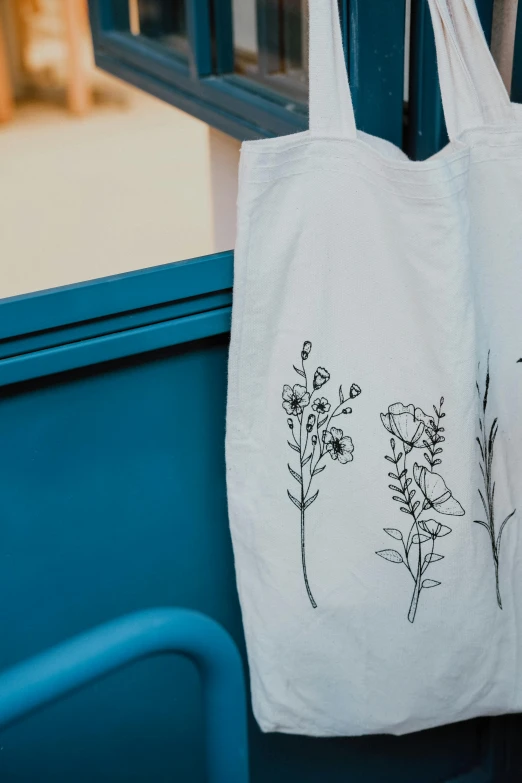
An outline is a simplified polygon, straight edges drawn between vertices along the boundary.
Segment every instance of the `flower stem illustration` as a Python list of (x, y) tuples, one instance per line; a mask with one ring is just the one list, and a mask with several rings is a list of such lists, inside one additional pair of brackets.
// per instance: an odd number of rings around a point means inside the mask
[[(442, 476), (433, 469), (441, 465), (442, 443), (446, 440), (441, 422), (446, 415), (443, 411), (444, 398), (440, 399), (439, 406), (433, 406), (435, 416), (427, 416), (420, 407), (398, 403), (389, 406), (387, 414), (381, 414), (381, 420), (385, 428), (392, 436), (390, 440), (391, 453), (384, 458), (394, 466), (388, 477), (394, 482), (388, 486), (393, 493), (392, 500), (400, 504), (399, 510), (409, 517), (409, 529), (405, 531), (392, 527), (383, 529), (389, 536), (399, 542), (401, 550), (385, 549), (376, 552), (381, 558), (396, 564), (404, 564), (414, 583), (408, 614), (409, 623), (413, 623), (417, 613), (421, 592), (425, 589), (440, 586), (440, 581), (424, 577), (432, 563), (442, 560), (444, 556), (435, 552), (435, 544), (437, 540), (451, 533), (451, 529), (434, 518), (427, 518), (432, 514), (462, 516), (465, 512), (448, 487)], [(429, 468), (414, 461), (411, 472), (408, 462), (408, 455), (415, 449), (421, 450)]]
[(496, 594), (498, 606), (502, 609), (502, 604), (499, 579), (499, 560), (501, 540), (506, 524), (516, 514), (516, 508), (504, 518), (500, 526), (497, 535), (495, 524), (495, 489), (496, 485), (493, 479), (494, 448), (498, 432), (498, 417), (494, 418), (490, 427), (487, 421), (487, 415), (491, 377), (490, 370), (490, 356), (488, 352), (486, 375), (483, 391), (477, 381), (476, 387), (480, 402), (479, 425), (479, 434), (476, 439), (480, 454), (479, 465), (483, 481), (483, 488), (479, 488), (478, 492), (485, 514), (485, 520), (474, 520), (474, 522), (486, 528), (490, 538), (495, 572)]
[[(283, 400), (282, 405), (288, 415), (287, 424), (291, 434), (287, 444), (297, 455), (299, 462), (296, 470), (288, 463), (288, 470), (299, 486), (298, 492), (294, 494), (287, 490), (288, 498), (300, 511), (300, 532), (302, 569), (305, 586), (309, 601), (313, 608), (318, 608), (309, 583), (306, 560), (306, 545), (305, 534), (306, 512), (319, 496), (319, 490), (311, 491), (315, 477), (325, 470), (327, 455), (332, 460), (344, 464), (352, 461), (354, 449), (352, 439), (344, 434), (343, 430), (332, 426), (333, 420), (339, 416), (351, 414), (353, 409), (347, 404), (361, 394), (361, 388), (356, 384), (351, 385), (348, 399), (344, 395), (342, 386), (339, 387), (339, 404), (333, 408), (328, 399), (320, 394), (321, 389), (330, 379), (330, 373), (322, 366), (317, 367), (312, 379), (307, 372), (306, 364), (312, 349), (311, 341), (304, 341), (301, 353), (301, 367), (292, 366), (296, 373), (303, 379), (303, 383), (291, 385), (285, 384), (282, 393)], [(311, 408), (312, 412), (307, 412)]]

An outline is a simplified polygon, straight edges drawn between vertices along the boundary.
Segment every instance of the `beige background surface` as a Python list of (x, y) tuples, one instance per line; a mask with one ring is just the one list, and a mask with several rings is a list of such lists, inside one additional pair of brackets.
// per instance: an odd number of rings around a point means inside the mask
[[(94, 107), (88, 116), (77, 120), (60, 108), (31, 103), (17, 108), (13, 122), (0, 127), (0, 298), (197, 256), (234, 246), (238, 143), (186, 114), (143, 93), (109, 79), (115, 98), (107, 105)], [(223, 161), (210, 161), (211, 151)]]

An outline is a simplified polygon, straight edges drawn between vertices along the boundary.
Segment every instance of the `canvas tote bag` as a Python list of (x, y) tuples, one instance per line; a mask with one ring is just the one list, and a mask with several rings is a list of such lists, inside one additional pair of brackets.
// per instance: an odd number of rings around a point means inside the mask
[(230, 522), (249, 659), (254, 713), (263, 730), (323, 736), (388, 732), (400, 734), (478, 716), (522, 710), (522, 373), (522, 114), (509, 100), (486, 46), (473, 0), (430, 0), (450, 144), (427, 162), (411, 162), (394, 145), (356, 131), (335, 0), (310, 0), (310, 130), (290, 136), (242, 144), (226, 445)]

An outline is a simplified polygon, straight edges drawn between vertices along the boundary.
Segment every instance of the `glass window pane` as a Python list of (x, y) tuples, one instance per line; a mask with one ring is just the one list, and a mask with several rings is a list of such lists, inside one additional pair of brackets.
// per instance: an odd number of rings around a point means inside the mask
[(187, 23), (184, 0), (129, 0), (129, 11), (131, 32), (136, 35), (140, 35), (163, 45), (183, 56), (188, 57)]
[(308, 75), (308, 57), (307, 0), (233, 0), (234, 41), (235, 55), (235, 71), (276, 90), (282, 94), (301, 102), (306, 102)]

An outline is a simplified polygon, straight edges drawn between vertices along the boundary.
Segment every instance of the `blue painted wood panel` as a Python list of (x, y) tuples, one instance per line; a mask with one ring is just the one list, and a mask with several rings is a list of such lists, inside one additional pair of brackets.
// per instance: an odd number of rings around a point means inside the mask
[(375, 3), (364, 0), (349, 0), (348, 58), (351, 89), (357, 125), (360, 130), (386, 139), (403, 148), (403, 120), (405, 25), (405, 0)]
[(522, 103), (522, 3), (519, 3), (517, 15), (517, 21), (515, 41), (514, 62), (512, 88), (512, 100), (518, 103)]
[[(223, 293), (231, 282), (227, 257), (219, 256), (148, 270), (142, 278), (136, 273), (0, 303), (0, 327), (5, 324), (4, 345), (25, 339), (24, 381), (12, 382), (13, 356), (0, 360), (0, 496), (1, 500), (0, 593), (4, 598), (0, 612), (0, 668), (4, 668), (99, 623), (128, 612), (159, 605), (175, 605), (201, 610), (225, 625), (245, 654), (227, 519), (224, 450), (228, 328), (194, 334), (190, 325), (194, 314), (176, 311), (162, 323), (173, 340), (143, 348), (141, 326), (125, 328), (120, 319), (190, 302), (209, 325), (225, 308), (206, 296)], [(185, 660), (145, 661), (2, 733), (0, 780), (69, 782), (154, 782), (203, 783), (201, 710), (198, 678)], [(465, 773), (468, 783), (493, 781), (493, 749), (505, 765), (507, 733), (497, 721), (479, 720), (409, 736), (321, 740), (280, 735), (262, 735), (250, 714), (250, 746), (253, 783), (346, 783), (443, 783)], [(127, 344), (125, 355), (107, 355), (107, 336)], [(41, 348), (42, 335), (56, 331), (58, 346)], [(65, 358), (58, 371), (49, 358), (57, 348)], [(97, 317), (105, 322), (104, 335), (91, 335)], [(78, 329), (77, 339), (67, 342), (68, 329)], [(119, 328), (107, 335), (112, 320)], [(88, 344), (89, 362), (81, 360)], [(38, 302), (37, 313), (27, 304)]]

